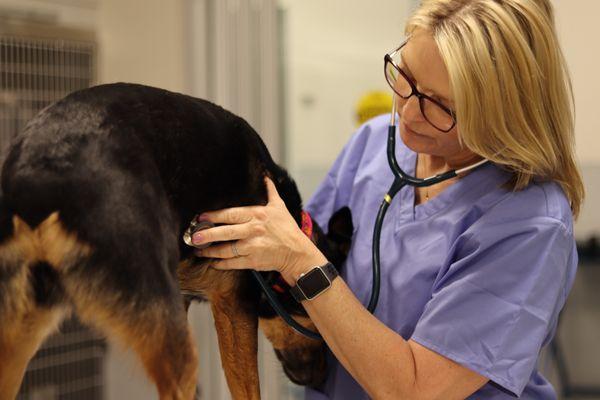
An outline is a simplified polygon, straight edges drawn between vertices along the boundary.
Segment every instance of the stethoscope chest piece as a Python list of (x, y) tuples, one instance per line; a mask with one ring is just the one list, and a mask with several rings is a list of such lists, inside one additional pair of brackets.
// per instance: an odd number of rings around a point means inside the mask
[(208, 247), (211, 244), (209, 243), (197, 246), (192, 243), (192, 238), (193, 234), (199, 231), (206, 229), (211, 228), (215, 226), (212, 222), (204, 220), (198, 221), (198, 216), (196, 215), (192, 220), (183, 235), (183, 241), (189, 246), (194, 247), (200, 249)]

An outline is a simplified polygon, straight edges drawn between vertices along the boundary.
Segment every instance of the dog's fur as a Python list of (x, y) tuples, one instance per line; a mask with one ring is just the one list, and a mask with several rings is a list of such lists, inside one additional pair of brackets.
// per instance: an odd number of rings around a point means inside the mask
[[(180, 288), (196, 292), (211, 303), (226, 377), (233, 399), (256, 399), (260, 398), (256, 360), (258, 321), (274, 346), (287, 374), (298, 383), (316, 385), (324, 378), (323, 342), (303, 338), (280, 323), (248, 271), (219, 271), (209, 268), (210, 260), (195, 257), (180, 237), (195, 214), (221, 208), (266, 203), (265, 175), (271, 177), (296, 222), (301, 223), (301, 201), (296, 186), (284, 170), (274, 163), (260, 137), (244, 120), (204, 100), (140, 85), (110, 84), (76, 92), (40, 112), (13, 141), (2, 170), (0, 210), (0, 400), (15, 397), (27, 363), (44, 339), (72, 309), (83, 321), (118, 339), (136, 351), (162, 399), (193, 399), (198, 359), (188, 329)], [(345, 254), (316, 227), (315, 241), (326, 255), (339, 265)], [(286, 307), (296, 315), (306, 315), (301, 307), (285, 293), (280, 297)], [(264, 273), (265, 278), (274, 283), (277, 273)], [(314, 329), (307, 317), (302, 322)]]

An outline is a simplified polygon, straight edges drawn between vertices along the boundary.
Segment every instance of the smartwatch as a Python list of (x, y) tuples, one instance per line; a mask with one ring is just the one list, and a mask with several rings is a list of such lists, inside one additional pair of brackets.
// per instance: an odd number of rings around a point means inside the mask
[(338, 272), (332, 263), (329, 262), (322, 266), (317, 266), (305, 273), (301, 274), (297, 281), (295, 286), (291, 287), (290, 292), (296, 301), (300, 302), (306, 300), (312, 300), (332, 286), (332, 281), (338, 276)]

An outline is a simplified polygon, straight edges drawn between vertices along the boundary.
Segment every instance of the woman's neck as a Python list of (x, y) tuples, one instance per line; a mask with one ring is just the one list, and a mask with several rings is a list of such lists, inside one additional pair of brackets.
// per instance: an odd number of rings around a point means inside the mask
[(421, 166), (421, 173), (425, 175), (425, 177), (431, 176), (451, 170), (456, 170), (467, 167), (483, 159), (482, 157), (473, 153), (466, 154), (456, 157), (450, 158), (446, 158), (428, 154), (420, 153), (418, 155), (418, 162)]
[[(417, 153), (416, 177), (421, 178), (425, 178), (451, 170), (457, 170), (471, 165), (481, 160), (483, 158), (471, 153), (469, 157), (455, 158), (450, 160), (442, 157), (438, 157), (422, 153)], [(442, 182), (429, 187), (414, 187), (415, 197), (415, 205), (422, 204), (437, 196), (447, 188), (458, 181), (460, 176)]]

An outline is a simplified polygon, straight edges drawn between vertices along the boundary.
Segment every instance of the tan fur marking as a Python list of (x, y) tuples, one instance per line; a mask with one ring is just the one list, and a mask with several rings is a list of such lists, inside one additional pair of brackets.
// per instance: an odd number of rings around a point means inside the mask
[[(308, 338), (296, 332), (281, 318), (277, 316), (269, 319), (263, 318), (259, 318), (259, 326), (267, 338), (272, 344), (275, 349), (280, 350), (284, 350), (294, 348), (310, 348), (320, 346), (321, 341)], [(316, 331), (316, 328), (312, 321), (308, 317), (294, 316), (292, 317), (301, 325), (311, 330)]]
[(66, 230), (59, 218), (58, 212), (53, 212), (41, 223), (34, 229), (31, 229), (29, 225), (17, 216), (13, 216), (14, 235), (11, 239), (0, 247), (3, 258), (17, 259), (32, 262), (42, 261), (47, 262), (56, 268), (61, 268), (66, 260), (70, 258), (81, 257), (91, 254), (91, 247), (78, 239), (76, 234)]
[(168, 328), (158, 329), (154, 328), (155, 333), (144, 337), (134, 336), (132, 330), (125, 327), (123, 337), (128, 338), (131, 346), (139, 355), (149, 376), (155, 383), (161, 400), (193, 400), (196, 386), (197, 364), (197, 353), (193, 345), (190, 333), (187, 329), (184, 337), (175, 338), (172, 331)]
[[(8, 260), (4, 257), (3, 248), (0, 246), (0, 256), (2, 256), (2, 262), (9, 268), (16, 268), (17, 270), (14, 276), (9, 281), (5, 283), (3, 297), (4, 302), (3, 306), (0, 310), (0, 337), (8, 331), (18, 326), (18, 324), (6, 323), (2, 321), (17, 321), (35, 310), (35, 303), (32, 298), (29, 288), (29, 271), (26, 269), (27, 263), (17, 260)], [(8, 265), (14, 263), (13, 267)]]
[(233, 293), (238, 286), (241, 275), (241, 271), (231, 271), (217, 270), (210, 267), (210, 261), (206, 260), (200, 263), (194, 263), (190, 258), (179, 263), (177, 272), (180, 288), (181, 290), (185, 290), (197, 293), (205, 297), (211, 302), (213, 298), (222, 297), (226, 297)]
[(30, 360), (36, 352), (43, 341), (51, 332), (55, 330), (60, 322), (64, 317), (66, 310), (62, 308), (52, 310), (40, 309), (14, 315), (10, 324), (5, 324), (2, 328), (0, 340), (0, 400), (14, 399), (17, 394), (27, 366)]
[(233, 292), (229, 297), (212, 298), (211, 304), (217, 332), (222, 364), (232, 399), (237, 400), (260, 400), (260, 391), (258, 371), (257, 353), (258, 349), (257, 336), (258, 322), (256, 316), (248, 313), (244, 313)]
[(15, 273), (5, 287), (4, 306), (0, 312), (2, 318), (0, 330), (0, 399), (12, 398), (16, 395), (29, 359), (33, 356), (44, 339), (57, 325), (63, 319), (65, 311), (64, 307), (51, 309), (37, 308), (29, 281), (30, 277), (29, 268), (37, 262), (44, 261), (58, 269), (63, 266), (67, 258), (76, 259), (91, 253), (91, 248), (77, 239), (75, 234), (67, 232), (58, 217), (58, 212), (54, 212), (34, 229), (17, 216), (13, 216), (13, 235), (0, 245), (0, 256), (6, 268), (15, 268)]
[(211, 268), (209, 259), (197, 264), (189, 258), (179, 264), (177, 273), (181, 289), (200, 294), (210, 301), (217, 333), (222, 364), (231, 395), (234, 400), (260, 400), (257, 356), (258, 346), (257, 342), (258, 330), (258, 324), (257, 317), (251, 313), (243, 312), (244, 308), (237, 296), (237, 290), (242, 275), (242, 271), (224, 271)]

